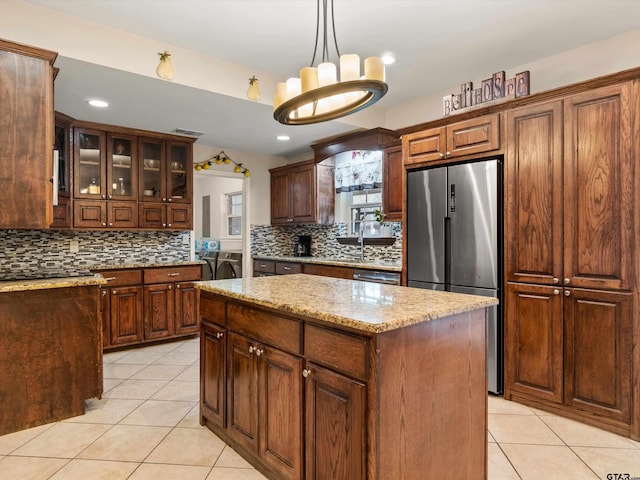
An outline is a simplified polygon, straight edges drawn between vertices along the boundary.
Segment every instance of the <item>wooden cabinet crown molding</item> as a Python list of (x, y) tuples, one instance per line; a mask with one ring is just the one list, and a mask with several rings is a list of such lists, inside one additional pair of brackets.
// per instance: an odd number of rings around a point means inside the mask
[(354, 150), (381, 150), (397, 143), (400, 137), (399, 133), (393, 130), (381, 128), (376, 128), (367, 130), (361, 130), (330, 138), (319, 140), (310, 147), (314, 150), (314, 160), (317, 164), (332, 156), (342, 152)]
[(174, 134), (157, 132), (108, 124), (79, 120), (74, 120), (70, 126), (87, 129), (99, 130), (112, 133), (131, 135), (141, 137), (149, 137), (167, 140), (177, 140), (175, 141), (194, 143), (197, 139), (197, 138)]
[(559, 98), (566, 96), (589, 91), (598, 88), (626, 81), (640, 79), (640, 66), (588, 80), (540, 92), (516, 99), (470, 109), (460, 113), (397, 129), (396, 132), (402, 136), (412, 133), (423, 131), (431, 128), (443, 126), (488, 114), (503, 112), (508, 110)]
[(53, 65), (59, 53), (48, 50), (19, 43), (6, 40), (0, 39), (0, 50), (15, 53), (26, 56), (28, 56), (43, 60)]

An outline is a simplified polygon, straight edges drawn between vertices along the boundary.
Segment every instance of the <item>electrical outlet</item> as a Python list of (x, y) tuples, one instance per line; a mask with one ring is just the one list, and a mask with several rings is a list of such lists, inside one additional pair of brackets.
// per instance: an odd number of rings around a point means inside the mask
[(78, 253), (79, 251), (79, 242), (77, 239), (74, 239), (70, 240), (70, 252), (73, 253)]

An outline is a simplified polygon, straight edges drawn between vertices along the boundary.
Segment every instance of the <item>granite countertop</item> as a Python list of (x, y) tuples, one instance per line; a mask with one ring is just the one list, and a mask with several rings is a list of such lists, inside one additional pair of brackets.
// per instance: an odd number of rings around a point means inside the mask
[(203, 260), (194, 260), (192, 261), (165, 261), (143, 262), (137, 262), (113, 264), (96, 265), (89, 267), (91, 271), (106, 270), (113, 270), (128, 269), (141, 268), (164, 267), (179, 266), (202, 265), (207, 262)]
[(256, 260), (284, 261), (288, 262), (305, 263), (309, 263), (347, 267), (352, 267), (365, 269), (369, 269), (402, 272), (402, 261), (386, 261), (378, 259), (367, 259), (363, 260), (353, 259), (338, 259), (331, 257), (309, 257), (279, 256), (254, 255), (251, 257)]
[(271, 308), (287, 313), (297, 314), (370, 333), (378, 333), (495, 305), (499, 302), (494, 298), (373, 283), (302, 274), (196, 282), (196, 288), (209, 292)]
[(50, 278), (28, 279), (4, 281), (0, 281), (0, 293), (35, 290), (84, 286), (101, 285), (108, 283), (99, 275), (83, 275), (81, 276), (70, 276), (62, 278)]

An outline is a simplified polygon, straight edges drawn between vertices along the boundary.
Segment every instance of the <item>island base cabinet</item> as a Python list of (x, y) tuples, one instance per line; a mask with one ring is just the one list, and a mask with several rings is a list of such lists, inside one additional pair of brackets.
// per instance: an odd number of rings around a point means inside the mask
[(306, 433), (305, 437), (306, 449), (306, 480), (365, 479), (366, 452), (365, 425), (366, 388), (364, 384), (309, 362), (305, 371), (307, 375), (305, 388), (306, 398)]
[(200, 384), (201, 394), (201, 417), (205, 418), (210, 422), (222, 428), (226, 428), (226, 400), (225, 396), (226, 370), (226, 330), (204, 321), (201, 324), (201, 344), (200, 353), (202, 373), (202, 379)]
[(228, 433), (232, 440), (252, 454), (256, 455), (264, 465), (284, 479), (298, 480), (302, 478), (302, 359), (236, 334), (229, 333), (228, 418)]

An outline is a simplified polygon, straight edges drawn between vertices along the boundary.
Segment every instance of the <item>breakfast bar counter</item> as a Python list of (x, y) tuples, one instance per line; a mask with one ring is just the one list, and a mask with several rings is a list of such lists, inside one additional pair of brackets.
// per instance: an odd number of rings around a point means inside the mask
[(229, 443), (266, 476), (273, 479), (435, 479), (446, 478), (487, 479), (487, 457), (486, 308), (496, 304), (496, 299), (302, 274), (200, 282), (195, 285), (200, 291), (199, 311), (201, 326), (201, 422)]

